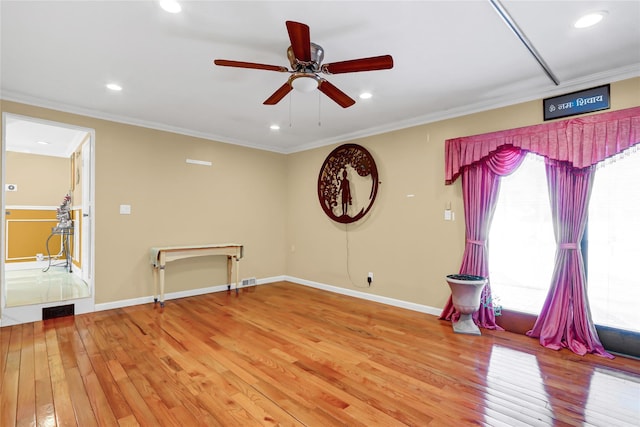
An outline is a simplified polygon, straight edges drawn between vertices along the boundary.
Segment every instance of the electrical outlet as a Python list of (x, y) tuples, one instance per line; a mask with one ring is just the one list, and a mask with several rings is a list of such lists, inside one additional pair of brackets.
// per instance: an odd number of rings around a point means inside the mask
[(373, 272), (369, 272), (367, 278), (368, 283), (374, 282), (373, 281)]

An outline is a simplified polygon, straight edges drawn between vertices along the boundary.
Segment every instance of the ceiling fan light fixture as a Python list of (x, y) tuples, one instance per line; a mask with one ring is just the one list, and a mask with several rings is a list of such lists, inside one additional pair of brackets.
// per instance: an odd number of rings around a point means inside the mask
[(596, 11), (598, 12), (593, 12), (586, 14), (581, 17), (575, 22), (574, 27), (579, 29), (583, 28), (587, 28), (593, 26), (597, 24), (603, 20), (607, 13), (606, 11)]
[(292, 76), (291, 85), (295, 90), (302, 92), (310, 92), (318, 88), (318, 78), (314, 75), (301, 74), (296, 76), (296, 75)]
[(359, 96), (360, 99), (368, 99), (372, 98), (372, 93), (368, 92), (362, 92)]

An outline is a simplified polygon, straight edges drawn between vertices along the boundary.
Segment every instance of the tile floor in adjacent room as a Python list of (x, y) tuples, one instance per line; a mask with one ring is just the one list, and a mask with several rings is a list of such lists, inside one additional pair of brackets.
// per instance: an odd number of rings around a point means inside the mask
[(77, 274), (68, 272), (66, 268), (53, 266), (46, 271), (40, 268), (23, 270), (5, 271), (6, 302), (8, 307), (13, 307), (31, 304), (37, 304), (79, 298), (83, 298), (89, 296), (89, 287)]

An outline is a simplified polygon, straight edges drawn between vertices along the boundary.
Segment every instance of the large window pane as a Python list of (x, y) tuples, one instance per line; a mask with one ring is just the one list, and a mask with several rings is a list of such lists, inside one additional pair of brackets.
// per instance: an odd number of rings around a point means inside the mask
[(501, 179), (499, 197), (489, 237), (489, 266), (492, 294), (499, 299), (498, 303), (504, 308), (539, 315), (548, 291), (554, 264), (555, 244), (546, 179), (544, 160), (533, 154), (528, 154), (520, 167), (512, 174)]
[(596, 171), (589, 209), (588, 238), (588, 295), (593, 319), (596, 324), (640, 332), (640, 150), (627, 155)]

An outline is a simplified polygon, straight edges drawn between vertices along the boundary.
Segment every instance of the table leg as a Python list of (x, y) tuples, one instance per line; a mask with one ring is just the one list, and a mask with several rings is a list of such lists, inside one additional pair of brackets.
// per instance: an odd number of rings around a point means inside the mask
[(69, 239), (69, 235), (67, 235), (67, 239), (66, 243), (67, 247), (67, 256), (68, 270), (71, 274), (72, 270), (72, 255), (70, 251)]
[(165, 267), (166, 266), (162, 265), (159, 267), (160, 287), (160, 306), (164, 308), (164, 294), (165, 274)]
[(160, 306), (164, 308), (164, 302), (165, 280), (165, 271), (166, 259), (165, 254), (164, 252), (160, 252), (159, 257), (159, 265), (160, 273), (159, 271), (160, 281)]
[(234, 257), (236, 261), (236, 293), (238, 293), (239, 279), (239, 262), (240, 260), (236, 257)]
[(157, 266), (153, 266), (153, 272), (154, 292), (154, 306), (158, 301), (158, 268)]
[(232, 258), (231, 256), (227, 256), (227, 276), (228, 292), (231, 288), (232, 266)]

